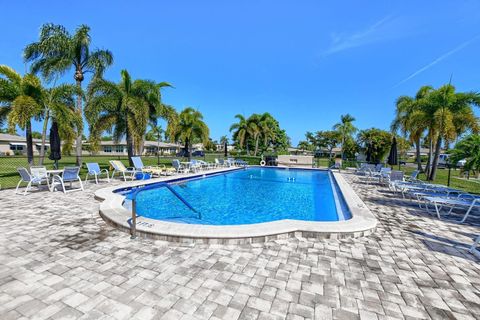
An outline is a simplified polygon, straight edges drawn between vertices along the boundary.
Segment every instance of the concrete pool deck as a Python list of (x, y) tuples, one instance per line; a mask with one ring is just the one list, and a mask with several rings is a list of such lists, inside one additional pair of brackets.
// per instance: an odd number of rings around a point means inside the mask
[[(137, 236), (154, 239), (189, 243), (194, 242), (216, 244), (240, 244), (261, 242), (297, 236), (312, 238), (328, 238), (333, 239), (349, 237), (357, 237), (369, 235), (374, 231), (377, 221), (368, 208), (339, 173), (332, 173), (337, 183), (353, 218), (347, 220), (330, 222), (290, 220), (284, 220), (253, 224), (239, 225), (207, 225), (178, 223), (158, 220), (142, 217), (137, 217)], [(99, 213), (106, 222), (124, 231), (129, 232), (132, 215), (131, 211), (123, 207), (124, 196), (114, 192), (119, 187), (110, 187), (96, 191), (95, 197), (101, 201)], [(132, 182), (127, 185), (129, 187), (146, 185), (162, 181), (166, 182), (178, 179), (178, 175), (159, 179)], [(212, 174), (232, 171), (232, 169), (218, 169), (197, 174), (184, 175), (184, 177), (195, 177), (200, 178), (206, 173)]]
[[(363, 183), (350, 174), (342, 174), (378, 220), (376, 231), (367, 237), (339, 239), (312, 239), (297, 237), (256, 244), (227, 245), (186, 244), (144, 239), (130, 240), (127, 234), (109, 226), (98, 215), (99, 203), (94, 200), (94, 192), (107, 185), (87, 184), (85, 192), (63, 193), (37, 192), (27, 196), (15, 195), (13, 190), (0, 190), (0, 217), (2, 222), (0, 236), (0, 319), (290, 319), (478, 319), (480, 312), (480, 261), (467, 251), (480, 229), (480, 219), (471, 217), (463, 225), (434, 218), (408, 201), (393, 197), (383, 189)], [(114, 181), (118, 187), (124, 182)]]

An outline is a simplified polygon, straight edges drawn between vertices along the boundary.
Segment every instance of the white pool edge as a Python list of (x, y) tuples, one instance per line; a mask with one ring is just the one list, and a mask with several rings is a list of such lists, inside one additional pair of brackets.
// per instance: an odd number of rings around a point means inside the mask
[[(255, 224), (239, 225), (199, 225), (170, 222), (141, 217), (137, 218), (137, 236), (162, 240), (182, 242), (221, 243), (232, 243), (239, 244), (243, 243), (262, 242), (273, 239), (285, 238), (295, 236), (300, 236), (310, 238), (328, 238), (333, 239), (349, 237), (358, 237), (370, 234), (376, 229), (377, 221), (375, 217), (364, 203), (358, 196), (340, 173), (332, 172), (334, 177), (352, 216), (349, 220), (329, 222), (286, 220), (275, 221)], [(129, 231), (130, 227), (128, 221), (131, 217), (131, 212), (122, 207), (124, 196), (113, 191), (123, 188), (161, 182), (167, 182), (182, 177), (178, 175), (154, 180), (129, 182), (124, 185), (100, 189), (95, 192), (95, 198), (102, 201), (100, 205), (99, 213), (106, 222), (124, 231)], [(183, 177), (201, 177), (204, 173), (188, 175)], [(211, 173), (231, 171), (231, 169), (219, 169)]]

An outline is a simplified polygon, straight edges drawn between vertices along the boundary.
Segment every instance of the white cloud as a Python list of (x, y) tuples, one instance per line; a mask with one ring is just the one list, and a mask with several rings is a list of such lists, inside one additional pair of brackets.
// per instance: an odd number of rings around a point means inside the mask
[(464, 42), (458, 46), (438, 57), (431, 62), (412, 73), (407, 77), (396, 84), (394, 87), (396, 87), (406, 82), (415, 77), (421, 73), (429, 69), (440, 62), (452, 55), (463, 49), (475, 41), (480, 38), (480, 35), (476, 35), (476, 36)]
[(329, 55), (353, 48), (399, 36), (396, 32), (389, 32), (389, 31), (395, 23), (397, 19), (393, 19), (392, 16), (386, 16), (364, 29), (350, 34), (345, 33), (337, 34), (332, 34), (332, 42), (329, 48), (323, 52), (323, 55)]

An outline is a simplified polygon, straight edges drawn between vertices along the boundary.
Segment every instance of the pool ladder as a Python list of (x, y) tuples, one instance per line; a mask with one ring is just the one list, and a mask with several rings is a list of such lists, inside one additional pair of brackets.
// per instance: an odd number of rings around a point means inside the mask
[(145, 191), (155, 189), (162, 187), (166, 188), (174, 195), (185, 205), (194, 212), (198, 214), (198, 219), (201, 219), (201, 213), (199, 212), (185, 199), (167, 183), (158, 183), (148, 186), (148, 185), (138, 188), (136, 188), (132, 195), (131, 199), (132, 203), (132, 216), (129, 220), (131, 239), (136, 239), (136, 224), (137, 226), (136, 220), (137, 216), (136, 211), (136, 198), (139, 193)]
[(294, 182), (297, 180), (293, 177), (287, 177), (287, 182)]

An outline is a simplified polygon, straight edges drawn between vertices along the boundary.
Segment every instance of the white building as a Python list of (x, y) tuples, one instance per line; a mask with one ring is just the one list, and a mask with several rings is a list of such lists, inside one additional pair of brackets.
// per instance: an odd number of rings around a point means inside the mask
[[(16, 135), (6, 134), (0, 133), (0, 155), (25, 155), (27, 152), (27, 147), (26, 138), (21, 136)], [(34, 155), (38, 155), (41, 149), (41, 139), (33, 139), (33, 147)], [(47, 139), (45, 146), (45, 150), (49, 150), (49, 144)]]
[[(143, 155), (156, 155), (159, 149), (161, 155), (174, 155), (179, 152), (182, 147), (178, 144), (162, 142), (152, 141), (145, 141), (144, 146)], [(127, 144), (125, 140), (117, 142), (113, 141), (100, 141), (100, 150), (95, 153), (97, 155), (127, 155)]]

